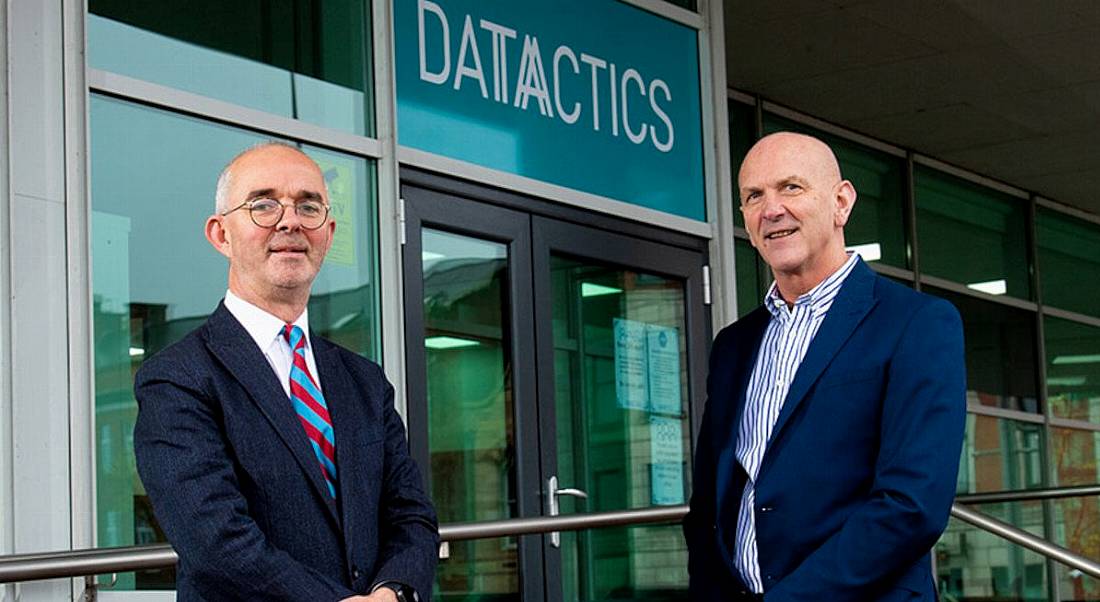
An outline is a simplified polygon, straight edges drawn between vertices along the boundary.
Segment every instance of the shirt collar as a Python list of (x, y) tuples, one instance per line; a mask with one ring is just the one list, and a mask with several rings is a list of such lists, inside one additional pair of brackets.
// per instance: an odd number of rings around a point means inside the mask
[[(281, 319), (251, 303), (240, 298), (231, 291), (227, 289), (224, 302), (227, 309), (241, 324), (256, 343), (262, 352), (266, 353), (273, 341), (282, 338), (282, 330), (285, 324)], [(308, 323), (308, 307), (292, 324), (303, 329), (306, 347), (311, 347), (310, 343)]]
[[(839, 291), (843, 283), (860, 259), (858, 252), (849, 252), (847, 261), (829, 276), (810, 290), (798, 297), (795, 301), (795, 307), (803, 306), (808, 307), (815, 314), (827, 312)], [(778, 290), (777, 283), (773, 281), (764, 298), (764, 304), (773, 317), (780, 318), (788, 308)]]

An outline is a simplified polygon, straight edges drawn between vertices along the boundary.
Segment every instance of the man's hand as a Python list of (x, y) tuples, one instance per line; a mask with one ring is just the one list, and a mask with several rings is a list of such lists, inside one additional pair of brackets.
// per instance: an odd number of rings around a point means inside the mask
[(396, 593), (391, 589), (387, 587), (380, 587), (375, 591), (368, 595), (359, 595), (346, 598), (340, 602), (397, 602)]

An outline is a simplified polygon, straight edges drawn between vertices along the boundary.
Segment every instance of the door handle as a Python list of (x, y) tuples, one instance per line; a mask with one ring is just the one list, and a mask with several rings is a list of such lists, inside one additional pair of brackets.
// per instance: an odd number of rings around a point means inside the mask
[[(547, 504), (549, 511), (549, 516), (558, 516), (560, 512), (558, 497), (564, 495), (584, 499), (588, 499), (588, 495), (585, 491), (575, 488), (558, 488), (558, 480), (556, 475), (548, 478), (547, 495)], [(550, 545), (556, 548), (560, 548), (560, 532), (554, 531), (550, 533)]]

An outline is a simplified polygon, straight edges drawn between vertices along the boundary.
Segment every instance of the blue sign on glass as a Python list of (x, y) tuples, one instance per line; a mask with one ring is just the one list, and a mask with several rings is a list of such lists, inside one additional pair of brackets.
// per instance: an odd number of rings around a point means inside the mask
[(697, 31), (617, 0), (578, 0), (485, 2), (474, 0), (395, 0), (395, 36), (399, 142), (409, 147), (693, 219), (705, 220), (701, 115)]

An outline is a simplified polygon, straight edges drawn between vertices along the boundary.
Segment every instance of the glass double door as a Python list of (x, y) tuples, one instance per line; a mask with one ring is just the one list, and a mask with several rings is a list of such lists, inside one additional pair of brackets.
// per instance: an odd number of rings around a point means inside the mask
[[(405, 185), (407, 241), (404, 250), (410, 447), (422, 468), (442, 524), (684, 504), (690, 489), (690, 439), (703, 388), (705, 352), (701, 275), (704, 259), (700, 250), (656, 242)], [(621, 527), (451, 543), (439, 567), (433, 598), (440, 600), (681, 600), (686, 592), (686, 551), (679, 525)]]

